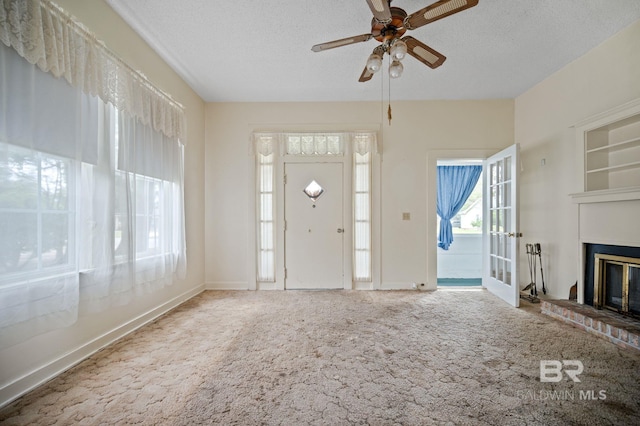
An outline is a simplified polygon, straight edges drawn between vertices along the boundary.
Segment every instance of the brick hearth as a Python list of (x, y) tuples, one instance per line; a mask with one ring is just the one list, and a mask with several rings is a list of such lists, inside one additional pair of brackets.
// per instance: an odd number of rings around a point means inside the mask
[(630, 348), (640, 350), (640, 322), (631, 318), (625, 317), (608, 310), (599, 310), (589, 306), (566, 300), (541, 300), (541, 312), (554, 318), (562, 321), (612, 342), (622, 347)]

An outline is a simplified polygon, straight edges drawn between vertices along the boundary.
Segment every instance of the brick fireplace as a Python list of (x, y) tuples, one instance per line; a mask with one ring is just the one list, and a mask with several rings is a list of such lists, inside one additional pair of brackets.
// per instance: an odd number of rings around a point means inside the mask
[(577, 243), (576, 275), (577, 279), (577, 301), (562, 300), (541, 302), (543, 312), (623, 346), (640, 349), (640, 229), (639, 223), (640, 213), (640, 98), (627, 103), (587, 118), (574, 126), (576, 139), (576, 193), (570, 195), (576, 205)]
[[(606, 194), (596, 194), (589, 197), (578, 197), (578, 233), (579, 237), (577, 267), (578, 284), (577, 301), (563, 300), (542, 300), (541, 305), (541, 312), (623, 347), (640, 350), (640, 316), (634, 317), (640, 310), (639, 299), (638, 269), (633, 269), (640, 261), (640, 227), (637, 222), (640, 215), (640, 199), (630, 199), (628, 192), (616, 195)], [(609, 291), (603, 290), (603, 283), (597, 280), (608, 279), (616, 282)], [(633, 280), (635, 284), (624, 291), (621, 283), (624, 279)]]
[(592, 306), (567, 300), (541, 300), (541, 312), (556, 319), (563, 321), (571, 325), (609, 341), (621, 347), (640, 350), (640, 321), (619, 314), (606, 309), (597, 309)]

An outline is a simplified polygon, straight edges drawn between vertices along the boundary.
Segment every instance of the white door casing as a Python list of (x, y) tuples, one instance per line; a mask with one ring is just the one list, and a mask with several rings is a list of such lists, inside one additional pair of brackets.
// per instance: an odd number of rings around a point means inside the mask
[[(306, 162), (302, 163), (284, 163), (285, 173), (284, 208), (285, 218), (285, 289), (343, 289), (344, 285), (345, 229), (344, 223), (343, 189), (343, 164), (339, 162)], [(303, 191), (314, 181), (322, 188), (322, 192), (315, 201)]]
[(483, 234), (484, 257), (483, 262), (483, 287), (515, 307), (519, 307), (518, 257), (519, 253), (519, 220), (518, 207), (519, 203), (518, 188), (519, 144), (514, 144), (484, 161), (484, 171), (483, 186), (485, 201), (484, 205)]

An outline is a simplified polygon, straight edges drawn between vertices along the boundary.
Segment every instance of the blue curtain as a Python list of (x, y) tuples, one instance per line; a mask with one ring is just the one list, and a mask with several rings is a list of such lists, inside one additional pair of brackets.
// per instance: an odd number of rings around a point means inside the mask
[(455, 216), (465, 203), (475, 186), (482, 172), (482, 166), (437, 166), (437, 214), (441, 217), (438, 239), (438, 247), (447, 250), (453, 241), (453, 237), (451, 219)]

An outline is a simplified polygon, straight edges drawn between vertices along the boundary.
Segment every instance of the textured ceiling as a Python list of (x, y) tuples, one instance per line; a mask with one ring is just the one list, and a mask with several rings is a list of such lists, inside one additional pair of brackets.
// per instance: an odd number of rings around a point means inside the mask
[[(388, 96), (387, 55), (383, 71), (364, 84), (357, 81), (369, 54), (378, 43), (374, 40), (316, 53), (311, 51), (312, 45), (369, 32), (372, 14), (365, 0), (332, 0), (312, 1), (290, 0), (107, 0), (111, 7), (165, 59), (206, 102), (290, 101), (375, 101)], [(406, 33), (445, 55), (448, 59), (436, 71), (426, 67), (410, 56), (404, 59), (404, 75), (391, 82), (392, 99), (399, 100), (514, 98), (640, 18), (640, 0), (481, 0), (477, 6)], [(435, 0), (394, 0), (392, 5), (412, 13)]]

